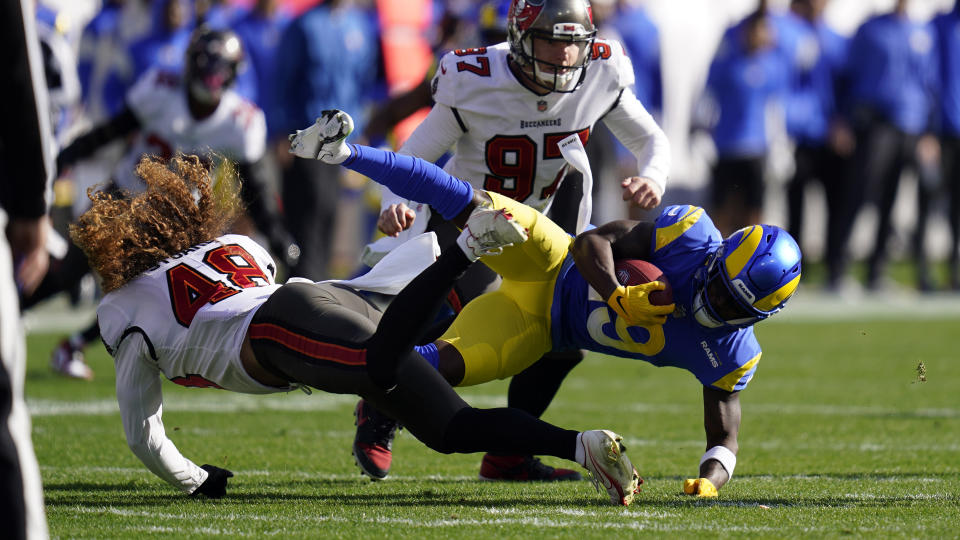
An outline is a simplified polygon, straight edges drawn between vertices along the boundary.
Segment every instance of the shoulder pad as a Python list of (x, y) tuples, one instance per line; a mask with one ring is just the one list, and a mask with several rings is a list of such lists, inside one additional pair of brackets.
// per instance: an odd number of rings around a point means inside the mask
[(452, 107), (458, 107), (463, 92), (474, 92), (483, 87), (497, 84), (496, 78), (502, 76), (506, 55), (506, 49), (495, 46), (459, 49), (447, 53), (440, 59), (438, 68), (431, 82), (431, 93), (435, 102)]
[(717, 243), (722, 239), (720, 234), (703, 208), (691, 205), (674, 205), (666, 207), (655, 221), (655, 236), (654, 251), (658, 251), (670, 245), (675, 244), (677, 240), (682, 238), (699, 242), (709, 240), (712, 236)]
[(591, 62), (602, 64), (603, 68), (611, 70), (616, 78), (618, 87), (622, 88), (630, 86), (634, 84), (634, 74), (632, 62), (626, 53), (624, 47), (621, 42), (602, 39), (598, 39), (594, 41), (591, 59)]

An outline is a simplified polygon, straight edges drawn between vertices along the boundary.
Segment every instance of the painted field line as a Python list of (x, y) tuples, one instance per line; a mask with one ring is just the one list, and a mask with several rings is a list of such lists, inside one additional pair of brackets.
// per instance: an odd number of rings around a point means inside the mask
[[(768, 474), (746, 475), (738, 475), (737, 479), (738, 483), (785, 481), (852, 483), (859, 484), (866, 480), (875, 483), (920, 484), (939, 484), (948, 481), (941, 477), (917, 477), (892, 474), (875, 474), (865, 473), (861, 476), (842, 474), (798, 474), (776, 475)], [(284, 478), (291, 478), (337, 482), (355, 480), (362, 484), (370, 484), (369, 480), (358, 473), (320, 473), (287, 469), (273, 470), (232, 468), (233, 472), (243, 477)], [(121, 476), (140, 476), (155, 478), (146, 467), (114, 467), (41, 465), (40, 470), (48, 472), (60, 472), (101, 477), (106, 475)], [(392, 475), (382, 482), (440, 482), (444, 483), (481, 482), (476, 475)], [(499, 513), (507, 515), (530, 513), (525, 509), (499, 508), (488, 507), (489, 513)], [(570, 508), (558, 511), (569, 516), (593, 515), (593, 512), (575, 508)], [(665, 512), (663, 516), (652, 514), (646, 517), (666, 517), (674, 514)], [(648, 511), (637, 511), (642, 514)]]
[[(960, 418), (960, 408), (932, 408), (904, 409), (882, 406), (829, 405), (807, 404), (758, 403), (752, 402), (743, 406), (746, 413), (754, 414), (761, 413), (771, 414), (808, 415), (812, 416), (879, 417), (885, 416), (898, 417), (904, 416), (930, 418)], [(634, 403), (622, 407), (626, 410), (639, 413), (663, 413), (684, 414), (701, 411), (701, 405), (656, 404)], [(587, 404), (568, 403), (558, 399), (556, 407), (568, 406), (575, 407), (579, 410), (606, 410), (606, 407)]]
[[(685, 524), (680, 528), (670, 527), (666, 528), (639, 515), (625, 511), (614, 515), (612, 508), (610, 513), (603, 515), (603, 522), (589, 520), (582, 521), (535, 516), (531, 517), (479, 519), (473, 518), (428, 520), (411, 518), (380, 516), (326, 516), (298, 515), (298, 520), (302, 523), (356, 523), (402, 525), (407, 527), (431, 529), (522, 525), (544, 528), (580, 528), (616, 530), (643, 530), (651, 528), (658, 530), (708, 530), (715, 526), (709, 523), (697, 524)], [(132, 510), (113, 507), (86, 507), (79, 506), (69, 509), (73, 512), (88, 514), (107, 514), (123, 517), (142, 517), (160, 521), (167, 520), (179, 522), (190, 520), (207, 519), (213, 522), (248, 520), (270, 522), (276, 520), (276, 515), (270, 514), (206, 512), (173, 513)], [(768, 527), (743, 527), (741, 532), (771, 532), (776, 529)], [(624, 518), (637, 521), (614, 522), (609, 520), (617, 518)], [(220, 527), (221, 534), (231, 534), (232, 530)], [(196, 529), (183, 527), (178, 531), (192, 531)], [(243, 534), (243, 530), (236, 533)]]
[[(814, 452), (831, 451), (838, 451), (872, 453), (889, 453), (893, 454), (925, 452), (960, 452), (960, 442), (941, 444), (918, 443), (914, 444), (904, 444), (896, 442), (886, 443), (863, 441), (844, 443), (832, 443), (816, 442), (806, 443), (793, 441), (767, 440), (743, 442), (744, 447), (755, 448), (766, 450), (785, 450), (794, 449)], [(636, 438), (627, 435), (623, 435), (624, 442), (627, 447), (684, 448), (702, 448), (705, 443), (702, 439), (675, 440)]]
[[(341, 474), (317, 473), (307, 471), (275, 470), (250, 469), (230, 468), (234, 473), (242, 476), (272, 478), (280, 477), (285, 478), (291, 477), (308, 480), (338, 481), (353, 480), (363, 484), (369, 484), (370, 480), (358, 472), (354, 472)], [(111, 475), (124, 476), (142, 476), (154, 478), (151, 472), (145, 467), (112, 467), (40, 465), (41, 471), (58, 472), (65, 472), (95, 476)], [(472, 481), (480, 482), (476, 475), (400, 475), (392, 474), (383, 482), (419, 482), (428, 481), (450, 483), (456, 483)]]
[[(298, 514), (297, 522), (317, 524), (332, 523), (401, 525), (408, 528), (421, 529), (454, 529), (505, 526), (523, 526), (550, 529), (566, 528), (596, 530), (612, 530), (670, 532), (716, 532), (717, 524), (713, 521), (677, 521), (671, 517), (666, 521), (649, 520), (626, 511), (616, 514), (612, 508), (610, 513), (603, 515), (603, 521), (558, 519), (535, 517), (480, 519), (473, 518), (428, 520), (417, 518), (355, 515), (347, 516), (318, 516)], [(204, 512), (200, 511), (187, 513), (166, 513), (121, 509), (113, 507), (93, 507), (77, 506), (70, 509), (71, 512), (87, 514), (106, 514), (129, 518), (141, 517), (159, 521), (170, 520), (180, 523), (185, 521), (208, 520), (213, 523), (228, 522), (258, 521), (269, 522), (275, 521), (277, 516), (272, 514)], [(129, 530), (157, 530), (176, 533), (196, 533), (241, 536), (263, 536), (263, 532), (249, 533), (246, 528), (236, 529), (222, 526), (214, 527), (171, 527), (155, 524), (143, 527), (127, 526)], [(800, 531), (806, 533), (836, 532), (835, 526), (805, 526), (801, 527), (724, 525), (723, 532), (746, 533), (761, 533), (781, 535), (785, 532)], [(874, 532), (888, 535), (892, 532), (908, 532), (913, 536), (928, 528), (924, 524), (910, 523), (906, 527), (887, 524), (872, 527), (856, 527), (856, 533)], [(705, 503), (700, 506), (714, 506), (716, 503)], [(631, 521), (612, 521), (618, 518), (624, 518)]]
[[(930, 295), (920, 294), (907, 290), (872, 295), (857, 291), (841, 295), (830, 295), (814, 288), (802, 287), (784, 311), (771, 319), (771, 324), (841, 321), (852, 320), (884, 320), (908, 318), (915, 319), (927, 319), (960, 318), (960, 294), (944, 293)], [(95, 319), (95, 306), (85, 305), (79, 308), (71, 307), (65, 296), (52, 299), (25, 312), (23, 319), (28, 333), (68, 333), (81, 329)]]
[[(316, 392), (312, 396), (301, 395), (297, 393), (270, 395), (249, 395), (234, 393), (209, 391), (207, 396), (174, 396), (165, 400), (163, 405), (164, 411), (223, 413), (271, 411), (309, 412), (337, 410), (351, 408), (355, 405), (358, 397), (350, 395), (341, 395)], [(28, 408), (32, 416), (49, 416), (72, 415), (89, 416), (119, 414), (119, 406), (114, 398), (74, 401), (31, 398), (27, 397)]]
[[(221, 413), (252, 412), (265, 410), (274, 411), (307, 412), (352, 409), (358, 399), (354, 396), (329, 394), (317, 392), (310, 396), (294, 394), (259, 396), (210, 391), (210, 397), (199, 397), (179, 395), (164, 402), (164, 411)], [(960, 418), (960, 408), (935, 408), (903, 409), (881, 406), (821, 405), (813, 404), (751, 403), (745, 407), (750, 414), (759, 414), (861, 417), (881, 417)], [(63, 400), (28, 398), (26, 403), (33, 416), (67, 416), (72, 415), (89, 416), (119, 414), (116, 399)], [(623, 406), (624, 410), (636, 413), (661, 413), (682, 414), (697, 413), (700, 409), (699, 405), (633, 403)], [(480, 407), (505, 406), (506, 396), (472, 396), (464, 391), (461, 395), (472, 405)], [(584, 403), (561, 400), (551, 404), (551, 410), (561, 410), (565, 408), (575, 408), (579, 411), (605, 411), (608, 407)]]
[[(490, 507), (480, 508), (480, 511), (485, 513), (495, 515), (539, 515), (543, 514), (556, 515), (561, 515), (573, 517), (600, 517), (605, 519), (610, 516), (608, 512), (595, 511), (578, 508), (560, 508), (548, 510), (534, 508)], [(651, 519), (662, 519), (681, 516), (679, 512), (673, 512), (642, 510), (636, 510), (628, 508), (617, 516), (642, 518)]]

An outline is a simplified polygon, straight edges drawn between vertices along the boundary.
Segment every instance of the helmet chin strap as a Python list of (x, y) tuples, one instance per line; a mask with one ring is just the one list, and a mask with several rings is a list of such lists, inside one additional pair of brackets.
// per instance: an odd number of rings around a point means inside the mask
[(579, 71), (575, 68), (568, 68), (565, 73), (548, 73), (541, 69), (538, 62), (534, 62), (533, 69), (535, 78), (542, 84), (553, 90), (566, 90), (570, 85), (573, 79), (574, 72)]

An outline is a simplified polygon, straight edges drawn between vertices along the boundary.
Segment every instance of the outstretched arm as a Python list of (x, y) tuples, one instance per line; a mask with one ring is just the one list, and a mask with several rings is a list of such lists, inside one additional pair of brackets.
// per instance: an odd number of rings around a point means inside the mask
[(57, 155), (56, 163), (58, 175), (78, 161), (91, 155), (111, 141), (131, 133), (140, 128), (140, 122), (129, 107), (125, 107), (122, 111), (103, 124), (99, 125), (77, 139)]
[(207, 465), (200, 467), (182, 455), (171, 440), (166, 436), (162, 420), (162, 395), (160, 373), (150, 358), (150, 351), (141, 335), (134, 333), (124, 339), (114, 352), (117, 396), (128, 445), (137, 457), (155, 474), (185, 493), (192, 494), (200, 493), (216, 499), (225, 493), (226, 478), (233, 475), (228, 471)]
[(701, 460), (699, 467), (699, 478), (685, 480), (684, 489), (686, 494), (708, 497), (716, 496), (718, 490), (729, 481), (735, 468), (738, 449), (737, 438), (741, 420), (741, 409), (739, 401), (739, 392), (729, 392), (705, 386), (703, 390), (704, 416), (704, 424), (706, 435), (706, 451)]

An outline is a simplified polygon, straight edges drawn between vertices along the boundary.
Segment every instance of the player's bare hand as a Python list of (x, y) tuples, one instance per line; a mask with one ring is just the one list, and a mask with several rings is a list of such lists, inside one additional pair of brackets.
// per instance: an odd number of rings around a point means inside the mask
[(15, 277), (17, 286), (25, 297), (31, 295), (47, 272), (49, 265), (49, 255), (46, 248), (46, 238), (49, 225), (47, 215), (36, 219), (13, 219), (8, 223), (7, 231), (8, 239), (15, 262)]
[(643, 209), (652, 209), (660, 204), (662, 193), (659, 186), (652, 180), (648, 178), (635, 176), (623, 179), (621, 183), (623, 189), (622, 200), (631, 202), (630, 203)]
[(392, 204), (382, 212), (378, 219), (378, 229), (388, 236), (397, 237), (399, 233), (411, 227), (415, 221), (416, 213), (405, 204), (401, 203)]

